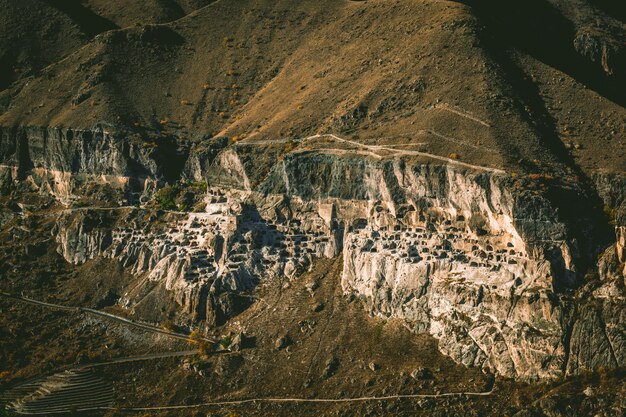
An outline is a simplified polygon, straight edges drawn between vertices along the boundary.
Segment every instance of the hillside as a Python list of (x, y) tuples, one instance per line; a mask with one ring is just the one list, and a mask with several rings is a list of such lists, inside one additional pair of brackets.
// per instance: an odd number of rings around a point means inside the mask
[[(303, 137), (318, 133), (344, 133), (358, 136), (362, 141), (413, 142), (435, 154), (457, 154), (471, 162), (533, 170), (555, 170), (554, 165), (575, 163), (587, 170), (624, 171), (624, 98), (623, 46), (617, 40), (624, 32), (624, 24), (588, 4), (586, 8), (535, 1), (514, 12), (481, 2), (477, 8), (454, 2), (298, 2), (217, 2), (167, 24), (165, 16), (145, 16), (124, 3), (114, 9), (130, 21), (120, 21), (102, 3), (86, 1), (84, 19), (97, 19), (101, 24), (61, 21), (65, 38), (48, 41), (44, 33), (31, 34), (45, 49), (59, 50), (32, 64), (33, 70), (51, 62), (40, 74), (13, 85), (2, 94), (5, 111), (0, 120), (2, 126), (25, 125), (89, 128), (99, 123), (115, 126), (171, 129), (184, 140), (205, 135), (229, 135), (258, 140)], [(579, 47), (586, 57), (575, 50), (582, 32), (596, 37)], [(587, 21), (606, 23), (608, 34), (596, 31)], [(59, 21), (73, 18), (51, 7)], [(160, 4), (141, 7), (142, 12), (160, 10)], [(177, 5), (180, 15), (195, 5)], [(93, 28), (89, 34), (80, 31), (81, 25)], [(89, 40), (85, 40), (106, 28), (112, 29)], [(565, 148), (577, 147), (571, 156)]]
[(626, 12), (619, 2), (607, 0), (366, 0), (0, 0), (0, 363), (0, 413), (51, 415), (270, 415), (480, 415), (532, 417), (621, 416), (626, 383)]

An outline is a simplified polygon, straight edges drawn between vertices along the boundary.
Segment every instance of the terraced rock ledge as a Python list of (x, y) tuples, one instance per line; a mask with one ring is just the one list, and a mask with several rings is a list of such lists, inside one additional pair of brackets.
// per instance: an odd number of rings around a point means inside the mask
[[(626, 365), (624, 298), (624, 227), (617, 221), (614, 236), (603, 234), (607, 227), (589, 208), (591, 198), (581, 185), (542, 177), (517, 178), (509, 173), (433, 161), (422, 155), (398, 155), (383, 147), (369, 148), (370, 156), (343, 152), (355, 144), (316, 136), (313, 144), (288, 151), (278, 149), (275, 161), (260, 167), (250, 162), (273, 147), (232, 144), (224, 139), (212, 139), (203, 151), (178, 149), (178, 172), (162, 170), (160, 148), (147, 150), (99, 129), (93, 132), (56, 131), (23, 131), (22, 141), (4, 131), (2, 144), (6, 187), (22, 182), (71, 206), (58, 214), (55, 236), (61, 256), (74, 265), (99, 257), (116, 259), (137, 278), (137, 284), (116, 302), (128, 310), (157, 293), (174, 299), (192, 321), (216, 327), (245, 309), (254, 301), (254, 289), (259, 285), (279, 285), (312, 268), (314, 258), (343, 257), (342, 287), (346, 297), (361, 297), (372, 314), (386, 318), (401, 318), (414, 332), (427, 332), (439, 340), (439, 349), (459, 363), (519, 379), (554, 378), (603, 366), (612, 368)], [(177, 193), (194, 202), (194, 208), (153, 211), (167, 180), (194, 185)], [(623, 178), (598, 176), (593, 186), (612, 207), (624, 207)], [(116, 195), (121, 207), (77, 206), (73, 202), (87, 195)]]

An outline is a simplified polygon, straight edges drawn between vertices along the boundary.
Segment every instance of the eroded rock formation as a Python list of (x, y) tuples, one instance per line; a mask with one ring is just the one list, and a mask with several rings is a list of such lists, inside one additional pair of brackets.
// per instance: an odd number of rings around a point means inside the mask
[[(255, 286), (292, 278), (314, 265), (314, 258), (343, 256), (343, 291), (362, 299), (371, 313), (381, 317), (403, 319), (414, 331), (427, 332), (439, 339), (439, 349), (459, 362), (522, 379), (549, 378), (603, 366), (614, 367), (626, 364), (624, 301), (624, 226), (617, 227), (615, 244), (589, 253), (593, 224), (574, 233), (572, 220), (560, 217), (547, 194), (520, 190), (508, 176), (411, 162), (400, 159), (376, 161), (360, 157), (296, 153), (277, 162), (252, 192), (245, 165), (234, 151), (213, 152), (211, 162), (190, 158), (185, 170), (197, 179), (217, 171), (230, 185), (207, 187), (204, 212), (168, 214), (157, 226), (116, 215), (112, 225), (90, 221), (89, 210), (71, 211), (59, 219), (57, 236), (60, 252), (69, 262), (81, 263), (100, 255), (117, 259), (134, 274), (164, 285), (192, 318), (217, 325), (239, 312), (251, 302), (247, 295)], [(612, 190), (605, 180), (615, 204), (623, 201), (620, 190)], [(129, 308), (135, 302), (132, 292), (122, 297), (121, 303)], [(589, 270), (582, 270), (599, 253), (600, 262)], [(585, 285), (583, 271), (597, 277)]]

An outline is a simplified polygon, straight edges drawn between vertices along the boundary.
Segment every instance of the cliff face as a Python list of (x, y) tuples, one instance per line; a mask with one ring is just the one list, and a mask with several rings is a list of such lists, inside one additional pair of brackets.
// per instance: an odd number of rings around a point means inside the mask
[[(602, 244), (594, 237), (599, 226), (593, 218), (572, 218), (570, 210), (555, 206), (553, 195), (570, 195), (586, 208), (584, 193), (576, 186), (567, 187), (554, 183), (530, 192), (509, 175), (446, 165), (432, 165), (404, 158), (380, 159), (310, 151), (290, 153), (276, 160), (263, 173), (251, 168), (234, 148), (222, 145), (187, 159), (180, 172), (189, 179), (212, 179), (200, 192), (206, 206), (193, 212), (167, 212), (158, 218), (137, 207), (111, 209), (81, 208), (67, 210), (59, 217), (55, 234), (60, 252), (67, 261), (78, 264), (100, 256), (117, 259), (138, 278), (136, 287), (124, 294), (118, 303), (130, 309), (137, 301), (146, 282), (161, 283), (191, 318), (216, 326), (245, 309), (252, 301), (256, 285), (279, 285), (313, 267), (315, 258), (343, 256), (342, 288), (346, 296), (359, 298), (372, 315), (402, 319), (413, 331), (430, 333), (439, 340), (439, 349), (457, 362), (524, 379), (551, 378), (604, 366), (613, 367), (626, 365), (626, 318), (624, 314), (625, 230), (617, 216), (613, 244)], [(133, 149), (133, 145), (105, 137), (76, 149), (67, 134), (29, 136), (29, 158), (7, 159), (7, 135), (2, 136), (5, 161), (17, 164), (21, 180), (44, 177), (40, 172), (60, 171), (68, 185), (53, 187), (50, 180), (32, 181), (64, 201), (70, 188), (76, 194), (110, 184), (110, 177), (127, 179), (118, 183), (121, 195), (151, 195), (150, 185), (163, 178), (153, 154)], [(618, 211), (624, 200), (622, 182), (601, 176), (594, 179), (601, 197)], [(63, 146), (62, 150), (47, 157), (43, 150)], [(38, 152), (37, 141), (48, 141)]]
[[(623, 262), (611, 257), (621, 247), (619, 243), (606, 249), (596, 288), (586, 295), (577, 297), (573, 290), (580, 285), (583, 269), (602, 247), (593, 248), (594, 225), (581, 226), (578, 221), (560, 217), (549, 196), (517, 190), (514, 181), (494, 174), (476, 174), (454, 168), (406, 164), (400, 161), (373, 164), (358, 160), (330, 159), (326, 157), (291, 160), (281, 165), (283, 190), (299, 195), (308, 195), (314, 198), (338, 197), (344, 189), (353, 201), (336, 215), (345, 223), (343, 285), (345, 292), (362, 297), (372, 313), (384, 317), (400, 317), (417, 331), (427, 331), (439, 339), (439, 349), (461, 363), (487, 368), (504, 375), (526, 378), (554, 377), (566, 372), (575, 373), (601, 364), (624, 364), (624, 336), (623, 329), (624, 275), (607, 271), (623, 268)], [(614, 203), (623, 204), (623, 189), (618, 181), (613, 191)], [(306, 172), (324, 172), (322, 183)], [(581, 206), (585, 206), (584, 197), (576, 191)], [(595, 335), (591, 343), (585, 337), (590, 331)], [(578, 227), (580, 233), (572, 232), (571, 227)]]
[(106, 184), (118, 193), (121, 201), (138, 201), (141, 195), (152, 187), (155, 178), (174, 178), (179, 175), (185, 156), (183, 149), (179, 149), (172, 138), (164, 137), (155, 144), (147, 144), (139, 138), (132, 140), (125, 136), (110, 134), (105, 126), (87, 130), (78, 130), (63, 128), (26, 127), (0, 128), (0, 157), (4, 184), (26, 180), (37, 188), (52, 194), (66, 204), (85, 194), (85, 184), (97, 184), (101, 187)]

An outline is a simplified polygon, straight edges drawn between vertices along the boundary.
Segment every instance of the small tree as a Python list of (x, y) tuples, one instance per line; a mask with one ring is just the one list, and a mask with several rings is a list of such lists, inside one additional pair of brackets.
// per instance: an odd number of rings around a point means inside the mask
[(156, 193), (155, 198), (158, 205), (159, 209), (164, 210), (175, 210), (177, 207), (176, 203), (176, 199), (179, 193), (178, 187), (169, 185), (164, 187)]
[(206, 341), (203, 340), (198, 343), (198, 350), (201, 356), (205, 358), (209, 356), (211, 352), (211, 348), (210, 344)]
[(200, 331), (197, 329), (195, 329), (190, 333), (189, 338), (191, 339), (192, 343), (197, 343), (202, 340), (202, 337)]
[(172, 320), (166, 320), (166, 321), (162, 323), (162, 326), (165, 330), (173, 332), (176, 330), (176, 326)]
[(194, 329), (189, 336), (189, 343), (197, 348), (199, 352), (202, 357), (206, 357), (210, 355), (211, 351), (211, 346), (209, 342), (202, 337), (201, 333), (198, 329)]

